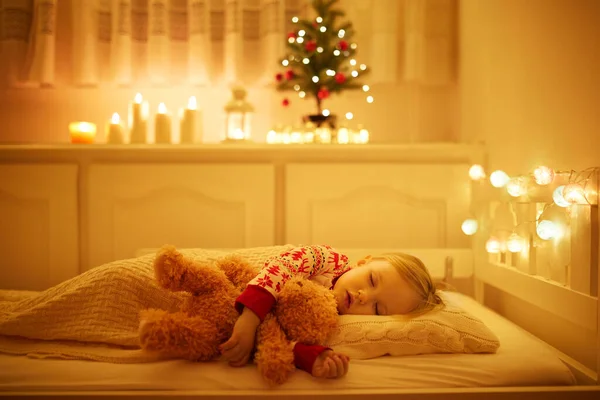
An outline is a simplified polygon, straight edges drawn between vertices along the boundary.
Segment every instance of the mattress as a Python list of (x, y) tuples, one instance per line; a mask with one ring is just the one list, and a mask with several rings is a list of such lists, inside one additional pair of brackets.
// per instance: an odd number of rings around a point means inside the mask
[[(390, 390), (418, 388), (446, 388), (512, 386), (555, 386), (575, 384), (575, 379), (567, 367), (548, 346), (509, 321), (466, 296), (456, 293), (450, 293), (452, 300), (483, 321), (500, 339), (501, 346), (496, 354), (441, 354), (399, 357), (385, 357), (369, 360), (352, 360), (349, 372), (346, 377), (336, 380), (322, 380), (313, 378), (308, 374), (299, 370), (285, 384), (278, 388), (283, 393), (290, 391), (365, 390)], [(143, 364), (112, 364), (89, 361), (46, 359), (36, 359), (20, 356), (0, 355), (0, 391), (125, 391), (134, 390), (225, 391), (230, 392), (268, 389), (259, 377), (256, 367), (251, 365), (241, 368), (233, 368), (222, 362), (196, 363), (180, 360), (174, 360)]]

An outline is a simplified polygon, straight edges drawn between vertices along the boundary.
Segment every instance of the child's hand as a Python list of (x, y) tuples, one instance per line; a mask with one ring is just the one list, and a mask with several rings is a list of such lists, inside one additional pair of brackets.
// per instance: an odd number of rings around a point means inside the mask
[(312, 373), (313, 376), (319, 378), (341, 378), (347, 374), (349, 366), (349, 359), (346, 355), (335, 353), (331, 350), (327, 350), (320, 354), (313, 364)]
[(249, 309), (245, 308), (243, 312), (236, 322), (231, 337), (224, 343), (220, 347), (223, 357), (228, 361), (230, 366), (237, 367), (244, 366), (248, 361), (253, 347), (257, 328), (261, 320)]

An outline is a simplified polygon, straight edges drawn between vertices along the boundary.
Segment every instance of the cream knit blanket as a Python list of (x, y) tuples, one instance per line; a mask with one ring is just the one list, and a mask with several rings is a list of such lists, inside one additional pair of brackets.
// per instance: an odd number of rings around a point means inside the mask
[[(135, 363), (157, 361), (157, 356), (147, 354), (140, 349), (137, 333), (140, 309), (157, 308), (173, 311), (177, 309), (186, 295), (185, 293), (173, 293), (158, 287), (154, 280), (152, 265), (154, 253), (136, 258), (112, 262), (92, 269), (58, 285), (41, 292), (9, 291), (0, 291), (0, 352), (43, 358), (48, 357), (70, 359), (83, 359), (117, 363)], [(233, 252), (242, 256), (258, 267), (270, 256), (279, 254), (290, 245), (237, 250)], [(198, 249), (181, 250), (184, 255), (199, 260), (213, 260), (226, 255), (226, 251)]]

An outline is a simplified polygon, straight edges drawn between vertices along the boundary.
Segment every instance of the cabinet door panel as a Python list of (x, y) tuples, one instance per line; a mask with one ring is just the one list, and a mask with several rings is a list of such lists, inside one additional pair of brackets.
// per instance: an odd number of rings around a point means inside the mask
[(467, 165), (427, 165), (383, 164), (290, 164), (286, 170), (286, 241), (293, 243), (324, 243), (347, 248), (416, 248), (469, 247), (468, 239), (460, 231), (461, 222), (469, 213), (470, 185)]
[(79, 274), (77, 186), (77, 166), (73, 165), (25, 164), (0, 165), (0, 218), (2, 225), (0, 236), (0, 250), (2, 257), (0, 272), (0, 289), (43, 290)]
[(132, 257), (141, 249), (159, 247), (168, 243), (180, 247), (244, 247), (270, 245), (274, 243), (274, 172), (272, 166), (237, 164), (158, 164), (146, 165), (138, 164), (112, 165), (94, 165), (90, 167), (89, 206), (89, 268), (117, 259)]

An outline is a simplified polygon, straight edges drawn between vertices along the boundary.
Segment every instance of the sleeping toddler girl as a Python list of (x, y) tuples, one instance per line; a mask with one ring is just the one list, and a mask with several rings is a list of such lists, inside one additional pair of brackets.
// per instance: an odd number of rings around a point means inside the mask
[[(315, 245), (294, 248), (266, 261), (264, 267), (236, 300), (236, 307), (240, 313), (231, 336), (221, 347), (222, 354), (231, 366), (240, 367), (248, 362), (254, 343), (257, 327), (273, 307), (283, 284), (293, 276), (301, 276), (321, 284), (333, 291), (339, 314), (379, 315), (420, 314), (431, 310), (442, 304), (428, 270), (418, 258), (404, 253), (385, 254), (375, 257), (368, 256), (357, 263), (356, 267), (349, 267), (347, 256), (326, 245)], [(319, 378), (340, 378), (348, 372), (349, 358), (324, 346), (296, 343), (294, 347), (294, 360), (297, 367), (306, 371)]]

